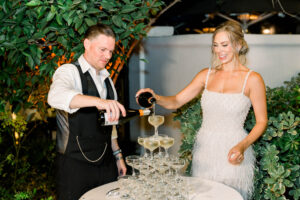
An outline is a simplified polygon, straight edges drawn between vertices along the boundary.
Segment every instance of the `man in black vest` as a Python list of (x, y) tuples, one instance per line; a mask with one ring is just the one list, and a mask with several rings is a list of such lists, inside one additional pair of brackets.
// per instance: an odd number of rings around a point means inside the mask
[(59, 152), (57, 163), (57, 191), (59, 200), (75, 200), (80, 198), (84, 193), (93, 188), (116, 180), (117, 176), (126, 174), (126, 167), (116, 137), (112, 137), (112, 126), (101, 126), (98, 122), (99, 114), (99, 110), (106, 110), (107, 113), (111, 113), (110, 121), (118, 120), (121, 112), (124, 117), (126, 112), (123, 106), (117, 100), (117, 94), (112, 81), (105, 67), (112, 56), (115, 46), (115, 35), (111, 28), (105, 25), (98, 24), (90, 27), (87, 31), (83, 42), (85, 51), (75, 63), (62, 65), (55, 72), (48, 96), (48, 103), (57, 110), (57, 151)]

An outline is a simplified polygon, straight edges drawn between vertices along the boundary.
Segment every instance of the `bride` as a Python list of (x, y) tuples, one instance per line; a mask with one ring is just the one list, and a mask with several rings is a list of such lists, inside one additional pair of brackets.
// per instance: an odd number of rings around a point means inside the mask
[[(195, 139), (195, 143), (193, 151), (192, 172), (193, 176), (200, 177), (220, 182), (232, 187), (239, 191), (245, 200), (250, 198), (253, 188), (253, 184), (255, 157), (251, 146), (263, 133), (267, 125), (267, 115), (265, 85), (263, 80), (259, 73), (253, 71), (245, 66), (248, 49), (241, 26), (237, 23), (229, 21), (217, 27), (212, 38), (212, 67), (201, 70), (185, 88), (174, 96), (162, 96), (157, 94), (150, 88), (142, 89), (137, 92), (136, 96), (145, 91), (151, 92), (157, 100), (157, 104), (168, 109), (176, 109), (189, 102), (200, 93), (202, 93), (201, 101), (201, 105), (203, 112), (203, 121)], [(256, 123), (252, 130), (248, 133), (244, 130), (243, 125), (251, 105), (255, 113)]]

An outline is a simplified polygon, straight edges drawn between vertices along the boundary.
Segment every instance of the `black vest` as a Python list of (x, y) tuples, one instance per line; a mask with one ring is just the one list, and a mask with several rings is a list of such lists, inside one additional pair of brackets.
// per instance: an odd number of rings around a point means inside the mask
[[(68, 115), (69, 127), (69, 137), (65, 153), (65, 155), (86, 162), (97, 164), (101, 164), (105, 160), (112, 159), (111, 138), (112, 126), (102, 126), (98, 123), (99, 113), (98, 109), (95, 107), (84, 107), (86, 108), (81, 108), (75, 113)], [(84, 95), (100, 97), (95, 84), (88, 70), (84, 75), (78, 62), (72, 64), (74, 64), (77, 68), (79, 72), (81, 80), (82, 86), (82, 91)], [(107, 90), (107, 99), (114, 99), (114, 93), (110, 82), (108, 78), (106, 78), (105, 82)]]

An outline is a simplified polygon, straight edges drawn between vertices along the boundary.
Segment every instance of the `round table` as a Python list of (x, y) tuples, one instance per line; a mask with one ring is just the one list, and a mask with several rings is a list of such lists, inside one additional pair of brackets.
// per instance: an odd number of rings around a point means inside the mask
[[(189, 200), (243, 200), (243, 199), (239, 192), (230, 187), (218, 182), (202, 179), (195, 177), (188, 177), (188, 183), (191, 187), (193, 191), (191, 191), (189, 196)], [(113, 182), (98, 187), (91, 190), (85, 193), (80, 199), (81, 200), (111, 200), (113, 199), (118, 200), (119, 198), (106, 197), (106, 193), (112, 189), (117, 188), (121, 187), (120, 186), (118, 182)]]

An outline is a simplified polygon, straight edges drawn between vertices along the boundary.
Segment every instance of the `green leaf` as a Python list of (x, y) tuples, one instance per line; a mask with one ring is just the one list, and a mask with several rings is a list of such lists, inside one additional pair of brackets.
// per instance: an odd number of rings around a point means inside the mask
[(150, 62), (146, 59), (140, 59), (138, 60), (142, 61), (146, 63), (148, 63)]
[(27, 54), (26, 57), (26, 61), (28, 65), (31, 69), (34, 69), (35, 65), (34, 67), (34, 62), (32, 57), (30, 56), (32, 55)]
[(285, 180), (284, 178), (283, 183), (286, 187), (293, 187), (294, 185), (290, 180), (286, 179)]
[(75, 29), (79, 29), (83, 22), (83, 19), (78, 17), (75, 17), (74, 20), (75, 25)]
[(46, 19), (47, 19), (48, 22), (52, 20), (54, 18), (55, 14), (56, 13), (50, 12), (49, 12)]
[(89, 8), (87, 12), (87, 14), (97, 14), (101, 12), (100, 9), (93, 8)]
[(47, 68), (48, 66), (49, 68), (48, 64), (45, 64), (41, 65), (39, 69), (40, 69), (41, 72), (45, 71)]
[(130, 0), (123, 0), (124, 3), (129, 4), (131, 3)]
[(87, 25), (89, 26), (93, 26), (93, 25), (97, 24), (97, 21), (89, 18), (85, 18), (84, 20)]
[(8, 49), (13, 48), (15, 48), (15, 45), (9, 42), (4, 42), (0, 45)]
[(44, 37), (45, 36), (43, 32), (38, 32), (34, 33), (34, 35), (32, 37), (32, 39), (36, 40), (34, 39), (40, 39)]
[(78, 30), (79, 34), (83, 35), (82, 34), (86, 31), (85, 30), (84, 26), (81, 26)]
[(51, 23), (48, 27), (50, 31), (55, 31), (55, 32), (60, 30), (61, 27), (57, 24), (54, 22), (55, 23)]
[(274, 184), (276, 181), (276, 179), (272, 178), (266, 178), (264, 181), (265, 183), (270, 184)]
[(29, 6), (38, 6), (42, 4), (43, 3), (39, 0), (32, 0), (24, 5)]
[(120, 27), (122, 27), (123, 22), (121, 17), (118, 15), (114, 15), (112, 18), (113, 23), (117, 26)]
[(82, 2), (82, 0), (74, 0), (73, 2), (73, 6), (76, 6)]
[(71, 51), (74, 52), (81, 52), (83, 49), (84, 48), (82, 43), (79, 43), (78, 45), (74, 47)]
[(63, 22), (62, 15), (56, 15), (56, 20), (59, 25), (63, 25)]
[(5, 35), (0, 35), (0, 43), (4, 42), (5, 40)]
[(142, 30), (147, 26), (145, 24), (141, 23), (140, 23), (136, 25), (134, 29), (136, 33), (142, 32), (140, 31)]
[(114, 9), (114, 4), (113, 4), (109, 2), (103, 1), (100, 3), (103, 8), (104, 9), (109, 11)]
[(47, 9), (45, 6), (41, 6), (36, 9), (38, 15), (37, 18), (40, 19), (45, 13)]
[(74, 19), (74, 16), (72, 15), (74, 15), (76, 11), (74, 10), (73, 10), (68, 13), (65, 14), (67, 15), (63, 15), (63, 17), (67, 22), (69, 26), (70, 26)]
[[(87, 10), (87, 4), (85, 3), (81, 3), (80, 6), (84, 12), (85, 11)], [(81, 0), (81, 2), (82, 2), (82, 1)]]
[(50, 41), (56, 40), (56, 33), (54, 32), (52, 32), (47, 35), (47, 40)]
[(300, 165), (293, 165), (290, 169), (293, 171), (298, 171), (300, 169)]
[(8, 13), (7, 2), (5, 1), (3, 1), (2, 8), (3, 11), (6, 15)]
[(292, 190), (288, 193), (294, 197), (294, 200), (299, 200), (300, 196), (300, 188), (296, 188), (298, 189)]
[(120, 37), (121, 40), (128, 37), (132, 32), (129, 30), (127, 30), (127, 31), (121, 34)]
[(68, 34), (71, 38), (75, 38), (75, 33), (73, 29), (68, 29), (67, 32), (68, 30)]
[(16, 39), (15, 43), (17, 44), (18, 43), (23, 43), (27, 41), (29, 39), (27, 38), (29, 37), (26, 36), (17, 38)]
[(124, 6), (123, 6), (121, 11), (119, 12), (122, 13), (129, 13), (137, 9), (137, 7), (133, 5), (126, 5)]
[(68, 45), (68, 41), (64, 38), (66, 37), (61, 36), (57, 38), (57, 41), (63, 45), (65, 47), (69, 46)]

